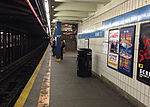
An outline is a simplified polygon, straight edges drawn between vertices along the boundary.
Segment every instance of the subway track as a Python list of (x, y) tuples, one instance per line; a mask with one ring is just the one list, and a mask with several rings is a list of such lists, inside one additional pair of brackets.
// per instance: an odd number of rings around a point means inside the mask
[(12, 107), (15, 103), (20, 94), (24, 88), (28, 81), (32, 75), (35, 69), (43, 55), (47, 47), (47, 43), (43, 43), (43, 44), (25, 56), (21, 58), (13, 64), (8, 67), (6, 67), (7, 69), (0, 73), (0, 107)]

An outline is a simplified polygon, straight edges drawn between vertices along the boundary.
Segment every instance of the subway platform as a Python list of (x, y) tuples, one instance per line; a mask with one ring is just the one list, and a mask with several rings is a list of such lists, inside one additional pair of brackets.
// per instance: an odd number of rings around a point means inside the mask
[(50, 46), (48, 48), (36, 69), (34, 73), (36, 72), (36, 75), (32, 74), (34, 75), (34, 80), (31, 80), (33, 76), (31, 77), (29, 86), (25, 87), (15, 105), (15, 107), (22, 107), (20, 106), (29, 107), (134, 107), (129, 102), (112, 89), (95, 75), (92, 75), (92, 77), (78, 77), (77, 74), (77, 54), (75, 53), (66, 53), (64, 54), (64, 58), (65, 59), (60, 62), (56, 62), (56, 58), (51, 55), (51, 51)]

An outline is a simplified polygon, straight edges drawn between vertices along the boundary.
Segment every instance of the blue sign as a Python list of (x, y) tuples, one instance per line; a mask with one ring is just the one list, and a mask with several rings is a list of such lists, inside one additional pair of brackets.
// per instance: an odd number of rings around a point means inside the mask
[(119, 46), (119, 53), (118, 68), (119, 72), (123, 73), (131, 77), (132, 77), (133, 67), (133, 59), (134, 51), (133, 53), (134, 49), (133, 50), (134, 46), (134, 38), (135, 30), (135, 26), (131, 26), (133, 27), (121, 28), (120, 31)]
[(150, 20), (150, 5), (143, 7), (130, 12), (124, 14), (113, 18), (102, 22), (102, 25), (103, 29), (113, 27), (124, 25), (129, 24), (136, 23), (141, 21)]
[(61, 35), (61, 22), (57, 22), (57, 26), (54, 32), (54, 37), (58, 36), (56, 35)]
[(94, 32), (81, 34), (78, 35), (78, 39), (82, 39), (95, 38), (100, 38), (104, 37), (104, 30), (99, 30)]

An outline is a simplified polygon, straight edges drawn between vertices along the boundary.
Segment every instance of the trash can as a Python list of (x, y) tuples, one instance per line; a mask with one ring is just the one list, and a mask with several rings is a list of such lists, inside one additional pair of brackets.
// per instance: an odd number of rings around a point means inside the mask
[(84, 77), (90, 77), (92, 73), (92, 50), (91, 49), (81, 48), (78, 50), (77, 62), (78, 60), (77, 69), (77, 76)]

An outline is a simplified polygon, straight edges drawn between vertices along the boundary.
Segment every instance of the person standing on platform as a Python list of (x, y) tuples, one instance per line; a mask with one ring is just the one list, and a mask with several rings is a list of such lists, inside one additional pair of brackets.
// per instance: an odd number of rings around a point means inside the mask
[(61, 40), (61, 60), (63, 60), (63, 51), (65, 47), (65, 43), (64, 40)]
[(56, 54), (56, 45), (55, 41), (56, 43), (55, 38), (53, 38), (52, 41), (52, 46), (51, 44), (53, 56), (57, 55)]

